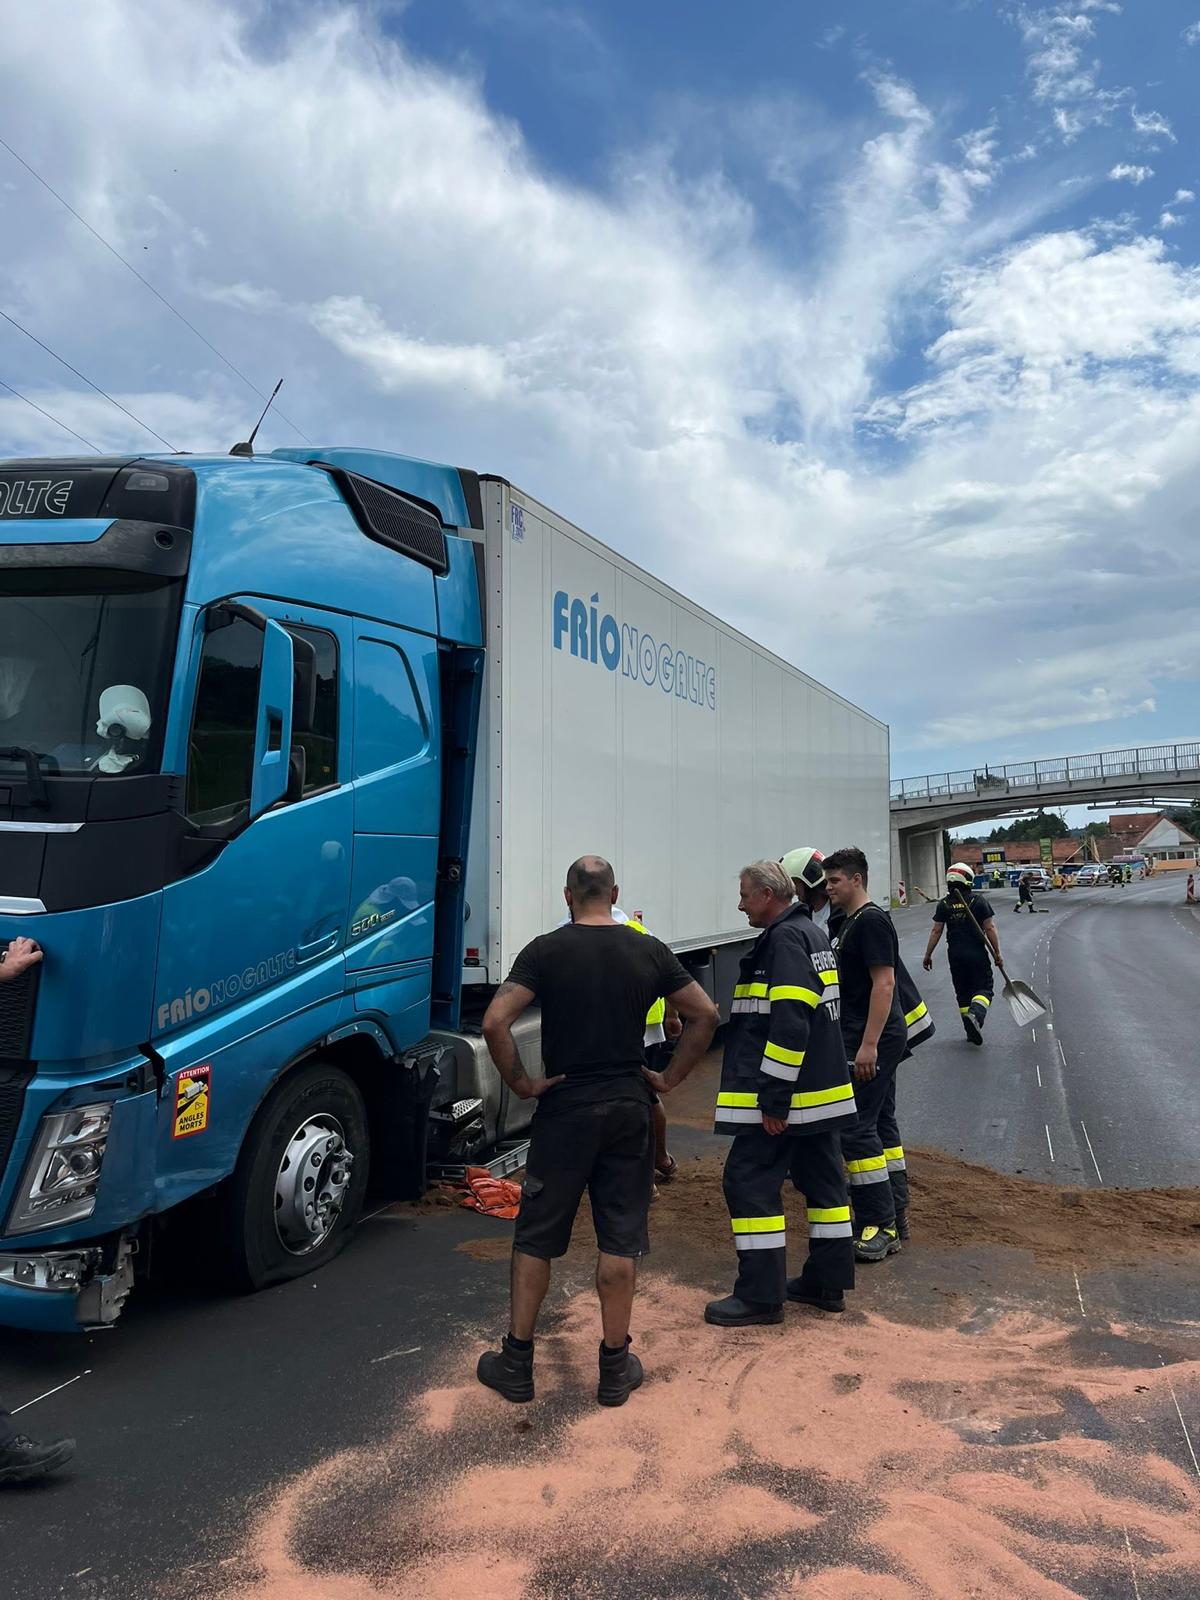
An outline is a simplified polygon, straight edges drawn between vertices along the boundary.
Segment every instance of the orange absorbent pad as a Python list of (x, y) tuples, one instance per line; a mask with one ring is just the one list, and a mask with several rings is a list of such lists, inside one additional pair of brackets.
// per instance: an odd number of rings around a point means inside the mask
[(521, 1198), (521, 1186), (511, 1180), (494, 1178), (486, 1167), (467, 1167), (462, 1185), (467, 1191), (460, 1203), (465, 1207), (493, 1217), (510, 1220), (516, 1218)]

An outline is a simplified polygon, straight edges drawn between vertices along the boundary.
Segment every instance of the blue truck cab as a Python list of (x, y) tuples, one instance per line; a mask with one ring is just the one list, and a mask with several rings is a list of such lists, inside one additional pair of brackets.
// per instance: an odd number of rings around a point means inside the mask
[(315, 1270), (337, 1251), (360, 1214), (371, 1178), (387, 1194), (419, 1191), (440, 1055), (436, 1032), (460, 1025), (464, 875), (483, 661), (480, 483), (473, 473), (389, 454), (333, 448), (251, 455), (0, 462), (0, 952), (18, 935), (37, 941), (44, 961), (0, 988), (0, 1324), (55, 1331), (95, 1327), (115, 1320), (149, 1244), (197, 1207), (240, 1283), (253, 1288)]

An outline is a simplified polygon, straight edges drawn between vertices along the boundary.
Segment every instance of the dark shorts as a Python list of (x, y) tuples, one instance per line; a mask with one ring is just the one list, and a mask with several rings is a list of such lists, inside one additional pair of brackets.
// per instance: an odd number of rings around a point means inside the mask
[(649, 1250), (648, 1216), (653, 1184), (654, 1137), (651, 1107), (644, 1099), (611, 1099), (564, 1110), (551, 1116), (535, 1115), (521, 1203), (515, 1227), (514, 1250), (537, 1258), (554, 1259), (564, 1255), (569, 1247), (574, 1220), (585, 1190), (589, 1193), (593, 1221), (600, 1252), (637, 1259)]

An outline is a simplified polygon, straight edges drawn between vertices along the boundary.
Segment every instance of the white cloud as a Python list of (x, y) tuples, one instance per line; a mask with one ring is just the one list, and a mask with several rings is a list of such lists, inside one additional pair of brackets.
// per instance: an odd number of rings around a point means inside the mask
[[(594, 189), (545, 173), (514, 123), (489, 109), (479, 78), (436, 69), (381, 35), (369, 7), (330, 8), (259, 45), (250, 29), (280, 14), (262, 0), (196, 0), (173, 17), (173, 49), (163, 52), (151, 0), (95, 0), (85, 9), (51, 1), (7, 17), (0, 92), (43, 172), (264, 388), (285, 372), (284, 408), (313, 440), (366, 443), (503, 473), (897, 725), (895, 746), (995, 738), (1014, 700), (1010, 656), (1039, 663), (1019, 684), (1022, 729), (1135, 716), (1165, 681), (1200, 676), (1188, 561), (1200, 481), (1200, 284), (1156, 239), (1052, 230), (1059, 171), (1041, 172), (1034, 152), (1006, 177), (991, 126), (962, 133), (895, 74), (871, 77), (853, 139), (810, 135), (820, 154), (819, 216), (795, 257), (764, 235), (760, 216), (717, 161), (681, 178), (669, 142), (625, 150)], [(0, 301), (166, 435), (191, 448), (227, 448), (252, 421), (256, 403), (61, 211), (23, 180), (0, 192)], [(105, 450), (147, 444), (97, 397), (51, 387), (41, 365), (3, 374)], [(0, 449), (56, 452), (79, 447), (11, 397), (0, 397)], [(887, 378), (919, 327), (928, 355), (917, 377)], [(1074, 70), (1063, 56), (1038, 69), (1068, 83)], [(295, 440), (272, 415), (263, 447)], [(1060, 109), (1094, 116), (1090, 91)]]
[(1171, 143), (1177, 143), (1176, 137), (1169, 122), (1162, 114), (1155, 111), (1140, 114), (1136, 107), (1131, 107), (1131, 118), (1136, 133), (1145, 138), (1162, 138)]
[(1183, 30), (1182, 37), (1187, 45), (1192, 46), (1200, 42), (1200, 20), (1189, 25)]
[(1165, 208), (1160, 215), (1158, 225), (1161, 230), (1167, 230), (1181, 225), (1184, 219)]
[(1186, 204), (1194, 202), (1195, 198), (1194, 191), (1187, 189), (1181, 188), (1176, 190), (1173, 201), (1176, 204)]
[(1153, 169), (1147, 166), (1122, 163), (1113, 167), (1108, 174), (1109, 180), (1120, 181), (1127, 181), (1138, 186), (1154, 175)]
[(1027, 71), (1032, 83), (1034, 100), (1050, 107), (1053, 125), (1065, 143), (1073, 143), (1087, 128), (1108, 122), (1119, 104), (1128, 98), (1130, 90), (1103, 88), (1100, 82), (1100, 61), (1092, 54), (1097, 41), (1097, 29), (1087, 12), (1120, 12), (1120, 6), (1101, 0), (1088, 3), (1034, 9), (1020, 6), (1015, 14), (1027, 55)]

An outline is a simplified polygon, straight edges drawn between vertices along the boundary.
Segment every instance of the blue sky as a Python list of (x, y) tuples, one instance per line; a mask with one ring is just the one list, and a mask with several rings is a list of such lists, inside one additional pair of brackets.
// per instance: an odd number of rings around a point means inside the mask
[[(429, 0), (348, 6), (288, 0), (196, 0), (165, 15), (152, 0), (46, 0), (10, 12), (0, 70), (0, 134), (262, 389), (287, 376), (266, 446), (309, 438), (387, 447), (503, 473), (890, 723), (896, 775), (1197, 735), (1199, 656), (1196, 508), (1200, 500), (1199, 0), (997, 4), (973, 0), (773, 0), (573, 6), (541, 0)], [(253, 394), (0, 148), (0, 306), (177, 445), (226, 448), (256, 408)], [(154, 441), (3, 322), (0, 379), (104, 449), (148, 448)], [(75, 441), (20, 400), (0, 391), (0, 454), (64, 452)]]

